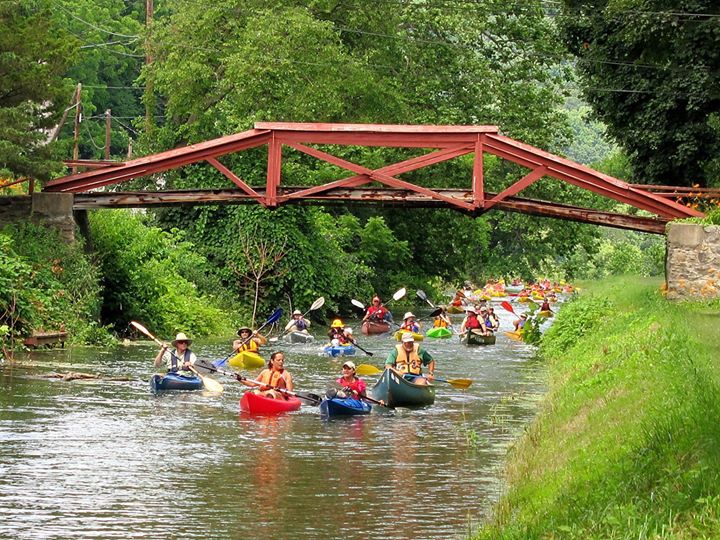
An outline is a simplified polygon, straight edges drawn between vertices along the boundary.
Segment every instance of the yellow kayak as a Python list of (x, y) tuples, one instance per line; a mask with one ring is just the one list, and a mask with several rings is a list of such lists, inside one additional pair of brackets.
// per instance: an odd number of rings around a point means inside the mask
[(252, 369), (264, 367), (266, 365), (266, 361), (258, 354), (250, 351), (243, 351), (230, 358), (229, 362), (231, 366), (241, 369), (243, 368), (248, 369)]
[(538, 311), (538, 316), (542, 317), (549, 318), (553, 316), (553, 312), (548, 310)]
[(522, 341), (523, 339), (522, 335), (522, 331), (514, 332), (516, 331), (507, 331), (506, 330), (505, 335), (509, 338), (516, 341)]
[[(403, 334), (407, 332), (403, 330), (399, 330), (395, 332), (394, 336), (397, 342), (401, 341), (402, 335)], [(412, 332), (415, 341), (420, 341), (424, 340), (425, 335), (418, 333)]]

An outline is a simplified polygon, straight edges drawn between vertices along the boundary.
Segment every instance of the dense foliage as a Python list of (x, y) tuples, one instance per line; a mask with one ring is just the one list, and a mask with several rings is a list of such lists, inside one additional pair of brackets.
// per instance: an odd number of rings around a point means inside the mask
[(584, 95), (598, 118), (608, 126), (608, 132), (628, 151), (638, 182), (671, 185), (716, 185), (720, 164), (720, 94), (717, 89), (720, 64), (720, 28), (717, 23), (717, 2), (710, 0), (675, 1), (671, 0), (633, 0), (621, 2), (610, 0), (567, 0), (558, 20), (564, 42), (578, 58), (577, 66)]
[(7, 340), (29, 335), (32, 330), (57, 330), (63, 327), (68, 331), (71, 341), (90, 343), (105, 342), (108, 337), (107, 331), (99, 326), (100, 298), (100, 277), (98, 269), (92, 265), (83, 251), (82, 242), (70, 245), (63, 241), (55, 230), (28, 223), (2, 229), (0, 233), (0, 326), (7, 326)]
[(218, 306), (226, 299), (215, 296), (221, 289), (213, 278), (212, 269), (205, 258), (195, 252), (191, 244), (182, 240), (182, 236), (177, 230), (172, 234), (145, 225), (141, 216), (122, 211), (103, 211), (91, 214), (91, 228), (94, 247), (103, 275), (103, 288), (102, 319), (113, 325), (119, 333), (126, 333), (130, 321), (134, 319), (148, 324), (160, 335), (171, 336), (180, 331), (195, 335), (217, 334), (230, 328), (231, 317)]
[(45, 131), (55, 125), (63, 107), (71, 95), (71, 86), (65, 84), (64, 75), (72, 64), (76, 42), (74, 37), (51, 16), (50, 3), (43, 0), (10, 0), (0, 3), (0, 92), (0, 181), (24, 177), (47, 179), (52, 173), (60, 170), (59, 163), (52, 155), (50, 146), (46, 144), (48, 135)]
[(720, 410), (720, 378), (716, 360), (720, 352), (717, 338), (718, 303), (696, 306), (689, 304), (668, 304), (659, 293), (659, 283), (626, 278), (589, 286), (592, 291), (563, 308), (543, 338), (541, 351), (551, 373), (550, 388), (542, 412), (513, 451), (508, 468), (509, 489), (503, 497), (491, 522), (475, 537), (517, 539), (552, 537), (574, 539), (597, 538), (716, 538), (720, 531), (719, 507), (720, 495), (720, 433), (716, 420)]

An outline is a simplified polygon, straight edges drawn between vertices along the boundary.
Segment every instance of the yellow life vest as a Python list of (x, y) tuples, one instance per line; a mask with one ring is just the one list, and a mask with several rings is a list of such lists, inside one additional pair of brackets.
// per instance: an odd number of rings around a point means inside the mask
[(415, 343), (413, 349), (408, 355), (402, 344), (396, 345), (397, 354), (396, 363), (395, 368), (402, 373), (409, 373), (419, 375), (422, 371), (422, 363), (418, 353), (420, 345)]
[(441, 317), (436, 317), (434, 320), (434, 327), (440, 327), (444, 328), (448, 326), (448, 324), (446, 320)]
[(243, 352), (247, 351), (257, 353), (259, 349), (257, 344), (254, 339), (251, 338), (248, 342), (241, 345), (239, 349), (238, 348), (238, 352)]

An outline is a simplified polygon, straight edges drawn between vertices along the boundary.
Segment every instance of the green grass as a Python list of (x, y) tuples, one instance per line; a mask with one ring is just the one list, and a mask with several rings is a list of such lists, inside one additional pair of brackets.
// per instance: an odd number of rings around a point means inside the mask
[(578, 299), (561, 310), (553, 327), (545, 335), (539, 352), (548, 365), (550, 388), (537, 418), (511, 452), (507, 472), (508, 490), (495, 509), (494, 517), (477, 533), (476, 538), (591, 538), (720, 538), (720, 302), (668, 303), (660, 293), (660, 281), (626, 277), (587, 285)]

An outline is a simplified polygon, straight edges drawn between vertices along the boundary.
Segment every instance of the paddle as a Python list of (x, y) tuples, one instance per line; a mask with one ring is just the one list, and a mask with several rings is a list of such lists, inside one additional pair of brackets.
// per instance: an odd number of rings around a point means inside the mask
[[(272, 324), (278, 321), (281, 317), (283, 312), (281, 308), (277, 308), (269, 317), (254, 333), (257, 333), (269, 324)], [(229, 358), (236, 354), (239, 349), (253, 338), (253, 333), (248, 338), (244, 339), (238, 346), (234, 348), (232, 352), (216, 364), (218, 366), (222, 366), (226, 364)]]
[[(447, 383), (454, 387), (464, 389), (468, 388), (473, 382), (471, 379), (452, 379), (448, 380), (435, 377), (434, 381)], [(356, 367), (356, 373), (360, 375), (375, 375), (383, 372), (375, 366), (367, 364), (361, 364)], [(423, 375), (412, 375), (416, 377), (420, 377)]]
[(353, 339), (349, 340), (359, 349), (369, 356), (373, 356), (375, 354), (365, 349), (357, 343), (357, 341)]
[(238, 381), (256, 383), (257, 386), (266, 386), (282, 393), (308, 401), (311, 405), (315, 406), (319, 405), (322, 400), (321, 396), (313, 393), (300, 392), (292, 391), (274, 386), (267, 385), (258, 380), (249, 379), (236, 373), (235, 377)]
[(505, 301), (502, 301), (500, 305), (506, 310), (512, 313), (517, 316), (518, 316), (515, 312), (512, 306), (509, 302)]
[[(366, 396), (357, 396), (362, 400), (388, 408), (393, 408), (395, 407), (390, 407), (383, 402), (376, 400), (365, 395)], [(332, 396), (332, 398), (326, 392), (326, 396), (330, 399), (335, 398), (338, 391), (342, 389), (339, 384), (335, 383), (333, 388), (331, 389), (335, 391), (335, 395)]]
[[(318, 309), (324, 305), (325, 300), (322, 296), (315, 300), (308, 310), (302, 315), (303, 318), (310, 312)], [(269, 339), (270, 342), (276, 342), (283, 337), (289, 333), (290, 333), (290, 329), (286, 329), (281, 335)], [(292, 325), (289, 327), (292, 328)]]
[[(392, 301), (396, 301), (404, 297), (406, 293), (406, 289), (403, 287), (394, 293), (391, 300), (387, 302), (388, 303), (384, 305), (389, 305)], [(355, 306), (362, 310), (366, 310), (365, 305), (361, 302), (355, 299), (351, 299), (351, 303)]]
[[(222, 384), (209, 377), (206, 377), (199, 373), (194, 367), (190, 366), (189, 369), (194, 373), (202, 380), (203, 384), (208, 391), (217, 393), (221, 393), (224, 389)], [(167, 345), (159, 340), (153, 335), (141, 324), (135, 321), (131, 321), (130, 324), (142, 333), (162, 347), (167, 347)], [(180, 361), (174, 353), (170, 352), (170, 354)]]
[(430, 305), (430, 307), (434, 308), (436, 307), (428, 298), (425, 292), (421, 290), (417, 290), (416, 295), (422, 300), (426, 302)]

